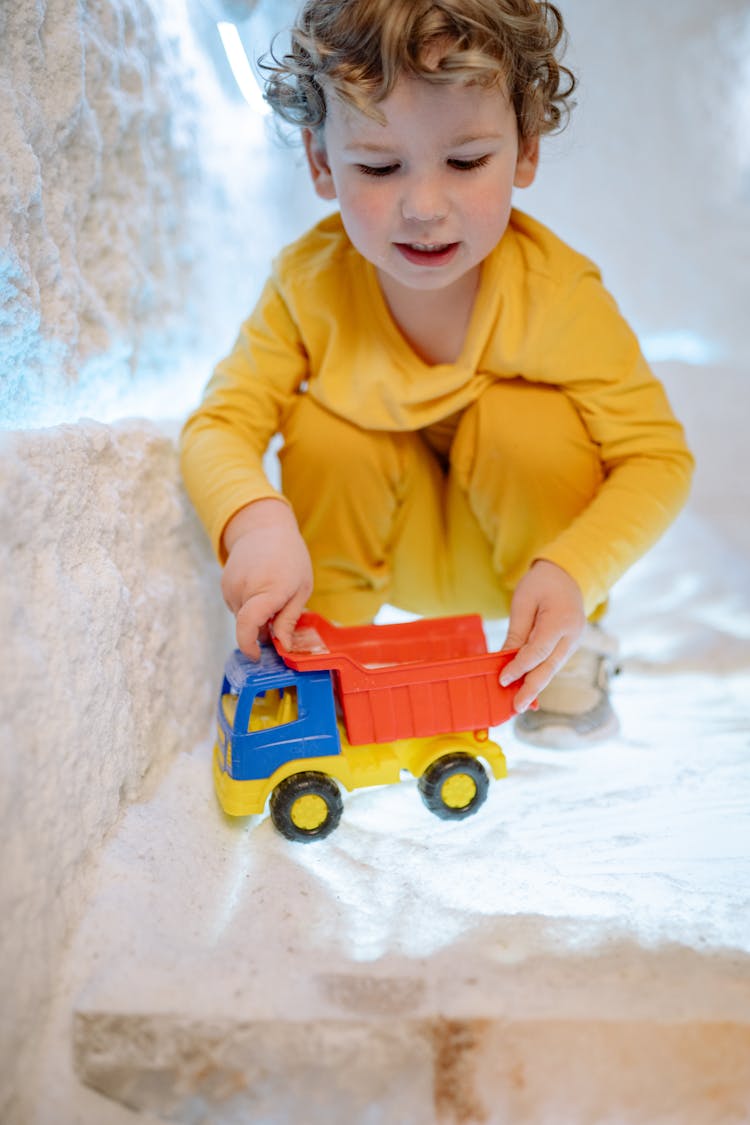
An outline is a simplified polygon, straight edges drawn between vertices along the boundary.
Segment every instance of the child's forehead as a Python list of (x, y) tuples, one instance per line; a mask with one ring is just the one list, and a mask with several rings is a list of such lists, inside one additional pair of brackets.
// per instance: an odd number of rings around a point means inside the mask
[(327, 83), (325, 93), (328, 121), (344, 134), (377, 140), (390, 131), (428, 120), (437, 127), (442, 124), (447, 132), (460, 126), (462, 134), (471, 125), (485, 131), (491, 122), (505, 120), (512, 109), (506, 87), (500, 80), (489, 85), (463, 81), (433, 83), (423, 78), (400, 74), (388, 95), (384, 99), (364, 101), (358, 106)]

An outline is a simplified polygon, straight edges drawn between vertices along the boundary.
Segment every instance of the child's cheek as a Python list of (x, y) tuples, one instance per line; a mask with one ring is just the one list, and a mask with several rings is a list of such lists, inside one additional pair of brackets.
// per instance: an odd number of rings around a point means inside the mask
[(355, 224), (363, 237), (372, 238), (387, 233), (389, 208), (387, 201), (387, 193), (363, 185), (351, 193), (343, 203), (349, 213), (350, 220)]

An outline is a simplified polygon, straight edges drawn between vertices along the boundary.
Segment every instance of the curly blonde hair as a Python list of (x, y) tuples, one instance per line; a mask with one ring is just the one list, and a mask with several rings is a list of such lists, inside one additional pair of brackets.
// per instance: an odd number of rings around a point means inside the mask
[(319, 128), (326, 118), (325, 86), (331, 87), (341, 99), (373, 118), (383, 121), (377, 105), (389, 95), (400, 76), (415, 77), (437, 84), (458, 82), (505, 86), (514, 108), (520, 137), (525, 139), (556, 131), (566, 123), (576, 82), (574, 74), (558, 60), (566, 36), (562, 17), (555, 4), (537, 0), (306, 0), (291, 33), (291, 49), (279, 59), (273, 53), (260, 63), (267, 74), (265, 98), (281, 118), (294, 125)]

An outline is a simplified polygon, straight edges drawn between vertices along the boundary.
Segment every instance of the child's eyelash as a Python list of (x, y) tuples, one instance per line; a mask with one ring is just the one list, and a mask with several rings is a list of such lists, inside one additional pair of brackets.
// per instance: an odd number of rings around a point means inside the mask
[(455, 158), (449, 161), (450, 166), (457, 170), (463, 171), (483, 167), (490, 161), (490, 154), (486, 154), (479, 157), (464, 160)]
[(387, 176), (398, 170), (399, 165), (395, 164), (384, 166), (370, 166), (363, 164), (357, 165), (359, 171), (364, 174), (379, 177)]
[[(490, 155), (486, 154), (472, 159), (465, 159), (453, 158), (448, 161), (449, 166), (455, 170), (468, 171), (485, 166), (490, 161)], [(372, 166), (358, 163), (357, 168), (363, 174), (376, 177), (383, 177), (388, 176), (398, 171), (400, 165), (394, 164), (379, 166)]]

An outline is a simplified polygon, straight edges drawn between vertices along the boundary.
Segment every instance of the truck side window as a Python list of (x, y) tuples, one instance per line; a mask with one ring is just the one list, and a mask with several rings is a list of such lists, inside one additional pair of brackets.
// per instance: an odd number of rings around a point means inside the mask
[(230, 726), (233, 726), (238, 700), (238, 695), (233, 692), (222, 695), (221, 703), (223, 712), (226, 719)]
[(297, 688), (293, 686), (271, 690), (257, 694), (251, 711), (249, 729), (251, 731), (267, 729), (295, 721), (298, 717), (298, 709)]

